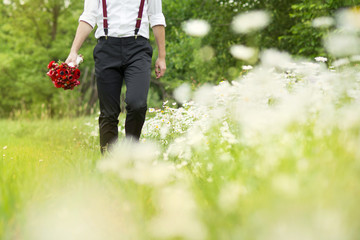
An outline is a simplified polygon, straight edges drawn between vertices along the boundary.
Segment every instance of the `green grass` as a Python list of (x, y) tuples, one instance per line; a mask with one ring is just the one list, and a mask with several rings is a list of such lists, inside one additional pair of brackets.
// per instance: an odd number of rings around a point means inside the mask
[[(344, 131), (334, 128), (326, 135), (315, 135), (313, 126), (296, 125), (289, 127), (283, 135), (278, 135), (263, 139), (260, 144), (250, 146), (242, 143), (227, 144), (219, 142), (221, 131), (216, 127), (207, 133), (207, 148), (194, 148), (187, 165), (179, 169), (172, 180), (161, 185), (141, 184), (134, 180), (126, 180), (113, 173), (104, 173), (98, 170), (97, 163), (102, 160), (98, 147), (98, 137), (90, 137), (90, 132), (94, 130), (94, 126), (88, 126), (84, 123), (97, 124), (92, 117), (79, 119), (19, 121), (0, 120), (0, 145), (1, 149), (0, 174), (0, 239), (45, 239), (49, 236), (45, 232), (42, 238), (29, 230), (36, 226), (41, 229), (54, 229), (58, 211), (65, 207), (74, 212), (78, 211), (92, 216), (96, 228), (107, 233), (117, 232), (121, 228), (126, 229), (124, 238), (119, 238), (109, 235), (107, 239), (158, 239), (157, 235), (151, 236), (151, 227), (164, 227), (164, 221), (159, 225), (151, 225), (152, 220), (166, 207), (161, 199), (161, 193), (167, 189), (178, 189), (172, 194), (181, 193), (183, 198), (169, 203), (180, 208), (187, 204), (186, 195), (182, 195), (183, 189), (188, 189), (195, 202), (196, 215), (187, 218), (181, 210), (169, 226), (185, 224), (177, 218), (186, 220), (197, 219), (201, 224), (204, 235), (188, 230), (190, 235), (206, 239), (289, 239), (296, 233), (309, 239), (328, 239), (331, 235), (335, 240), (345, 236), (349, 239), (358, 239), (360, 224), (358, 202), (360, 194), (360, 168), (359, 153), (357, 149), (358, 139), (358, 129)], [(84, 236), (77, 238), (71, 232), (55, 239), (86, 239)], [(67, 227), (66, 222), (78, 224), (84, 219), (77, 219), (79, 213), (72, 213), (75, 222), (58, 220)], [(171, 156), (169, 162), (175, 166), (184, 160)], [(178, 237), (163, 237), (167, 239), (195, 239), (180, 233)], [(124, 168), (132, 169), (132, 165)], [(240, 130), (234, 135), (241, 134)]]
[(84, 125), (85, 119), (78, 119), (74, 120), (69, 119), (65, 120), (52, 120), (18, 121), (0, 120), (0, 142), (1, 150), (0, 173), (1, 190), (0, 193), (0, 239), (8, 238), (12, 239), (13, 235), (19, 228), (22, 211), (28, 206), (35, 202), (46, 200), (54, 187), (61, 187), (72, 183), (73, 179), (79, 179), (91, 177), (94, 173), (95, 161), (101, 157), (94, 139), (90, 139), (82, 134), (87, 130)]

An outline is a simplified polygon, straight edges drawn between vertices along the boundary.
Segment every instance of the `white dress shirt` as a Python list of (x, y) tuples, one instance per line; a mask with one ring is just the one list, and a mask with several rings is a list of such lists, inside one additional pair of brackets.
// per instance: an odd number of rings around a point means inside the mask
[[(107, 0), (108, 28), (108, 36), (117, 37), (125, 37), (134, 36), (135, 27), (141, 0)], [(151, 27), (158, 25), (166, 26), (165, 18), (162, 12), (162, 0), (145, 0), (144, 8), (141, 25), (138, 35), (149, 38), (149, 22)], [(98, 27), (95, 33), (95, 37), (98, 38), (105, 35), (103, 27), (103, 17), (102, 0), (85, 0), (84, 7), (84, 11), (78, 21), (83, 21), (89, 24), (94, 28), (96, 24)]]

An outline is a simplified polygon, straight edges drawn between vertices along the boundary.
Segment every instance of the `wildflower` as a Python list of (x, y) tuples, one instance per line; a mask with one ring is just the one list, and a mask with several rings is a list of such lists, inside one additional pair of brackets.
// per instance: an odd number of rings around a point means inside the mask
[(153, 108), (149, 108), (149, 113), (151, 113), (155, 112), (155, 109)]
[(360, 55), (355, 55), (351, 57), (350, 60), (353, 62), (360, 62)]
[(253, 48), (247, 47), (243, 45), (233, 45), (232, 47), (231, 45), (230, 51), (231, 55), (236, 58), (242, 60), (248, 61), (252, 59), (255, 55), (256, 54), (256, 50)]
[(346, 58), (343, 58), (339, 59), (333, 62), (333, 66), (336, 67), (345, 66), (343, 65), (347, 65), (351, 62)]
[(360, 38), (355, 35), (356, 34), (346, 33), (331, 33), (325, 40), (325, 47), (329, 52), (331, 54), (336, 57), (345, 57), (360, 54)]
[(232, 23), (232, 27), (235, 32), (244, 34), (265, 28), (270, 22), (270, 16), (267, 12), (259, 10), (254, 10), (256, 11), (252, 11), (245, 13), (240, 14), (235, 17)]
[(182, 27), (183, 29), (188, 35), (196, 37), (201, 37), (206, 36), (210, 29), (210, 26), (208, 22), (204, 20), (194, 19), (196, 20), (190, 20), (183, 23)]
[(233, 211), (242, 194), (246, 194), (247, 192), (246, 188), (240, 185), (239, 183), (235, 182), (228, 182), (223, 186), (221, 187), (221, 191), (220, 191), (218, 199), (218, 203), (221, 208), (226, 211)]
[[(206, 235), (206, 231), (203, 224), (196, 215), (196, 204), (193, 197), (187, 188), (181, 185), (175, 185), (177, 186), (168, 187), (162, 190), (159, 195), (156, 202), (159, 207), (159, 214), (151, 220), (149, 229), (156, 239), (171, 238), (177, 238), (198, 240), (205, 239)], [(175, 220), (176, 224), (173, 224)]]
[(354, 8), (343, 9), (338, 12), (336, 17), (340, 28), (350, 31), (356, 31), (360, 30), (360, 7), (352, 7)]
[(315, 60), (318, 62), (326, 62), (328, 59), (325, 57), (315, 57)]
[(273, 49), (269, 49), (264, 51), (263, 51), (261, 55), (261, 61), (264, 66), (271, 67), (277, 67), (284, 68), (289, 67), (292, 60), (291, 61), (291, 57), (288, 53), (284, 52), (281, 52), (277, 50)]
[(185, 83), (180, 86), (181, 87), (176, 88), (173, 94), (175, 99), (180, 103), (182, 104), (189, 100), (191, 95), (191, 88), (189, 84)]
[(195, 102), (196, 102), (201, 105), (205, 105), (203, 106), (209, 105), (214, 102), (213, 95), (213, 88), (209, 85), (206, 84), (201, 87), (195, 92)]
[(4, 145), (3, 150), (5, 150), (9, 147), (5, 146)]
[(250, 70), (254, 68), (250, 65), (243, 65), (242, 68), (244, 70)]
[(325, 17), (321, 17), (315, 18), (312, 22), (312, 26), (315, 28), (327, 28), (333, 26), (335, 22), (333, 18), (329, 17), (327, 17), (323, 16)]

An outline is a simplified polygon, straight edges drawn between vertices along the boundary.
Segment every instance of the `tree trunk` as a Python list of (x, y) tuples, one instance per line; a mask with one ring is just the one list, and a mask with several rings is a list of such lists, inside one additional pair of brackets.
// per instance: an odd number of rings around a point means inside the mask
[(56, 3), (53, 7), (52, 12), (52, 18), (53, 16), (52, 23), (52, 27), (51, 38), (53, 42), (56, 39), (58, 23), (58, 19), (60, 14), (61, 6), (57, 4)]

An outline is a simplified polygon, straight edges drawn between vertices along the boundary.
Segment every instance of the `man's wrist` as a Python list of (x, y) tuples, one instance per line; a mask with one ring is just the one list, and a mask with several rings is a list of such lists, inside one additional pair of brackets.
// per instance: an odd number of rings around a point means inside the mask
[(165, 60), (166, 58), (166, 54), (159, 54), (158, 57), (158, 59)]
[(78, 53), (79, 52), (73, 49), (71, 49), (70, 52), (70, 54), (76, 54), (77, 56)]

